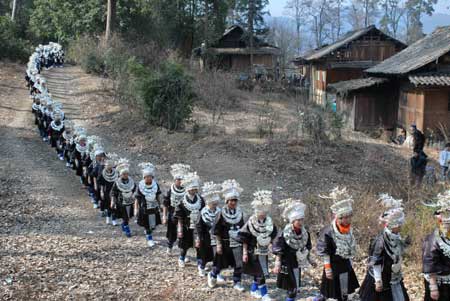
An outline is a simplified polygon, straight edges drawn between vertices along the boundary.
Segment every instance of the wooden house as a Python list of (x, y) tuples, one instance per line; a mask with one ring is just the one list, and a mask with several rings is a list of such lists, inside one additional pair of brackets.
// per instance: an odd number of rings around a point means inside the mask
[(220, 39), (208, 47), (201, 47), (194, 50), (196, 56), (200, 61), (201, 68), (212, 67), (230, 71), (248, 72), (252, 69), (250, 55), (253, 54), (253, 67), (267, 70), (274, 72), (277, 66), (278, 58), (280, 53), (280, 49), (265, 42), (254, 36), (253, 48), (250, 48), (250, 40), (248, 35), (242, 27), (237, 25), (233, 25), (226, 30)]
[(367, 70), (367, 75), (388, 78), (395, 86), (391, 94), (396, 96), (398, 104), (397, 124), (407, 129), (413, 122), (419, 129), (432, 131), (439, 130), (443, 127), (450, 131), (450, 26), (438, 28), (432, 33), (411, 45), (404, 50), (381, 63)]
[(328, 93), (335, 95), (336, 107), (338, 112), (342, 114), (345, 124), (353, 130), (360, 131), (382, 128), (387, 129), (392, 129), (396, 127), (398, 104), (395, 86), (389, 80), (384, 78), (369, 77), (338, 82), (333, 84), (329, 84), (327, 88)]
[(312, 52), (297, 60), (297, 65), (301, 65), (310, 77), (310, 97), (313, 102), (324, 105), (327, 100), (327, 85), (348, 80), (362, 78), (364, 77), (364, 70), (381, 62), (404, 49), (407, 45), (385, 34), (372, 25), (363, 29), (351, 32), (347, 34), (335, 43), (325, 46)]

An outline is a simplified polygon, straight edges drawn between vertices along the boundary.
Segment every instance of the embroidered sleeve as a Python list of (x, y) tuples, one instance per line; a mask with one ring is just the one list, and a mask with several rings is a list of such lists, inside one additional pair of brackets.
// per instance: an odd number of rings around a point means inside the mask
[(383, 262), (384, 241), (382, 235), (380, 235), (375, 238), (375, 240), (370, 248), (373, 250), (369, 250), (369, 265), (375, 266), (376, 265), (381, 265)]
[(422, 258), (423, 264), (423, 273), (426, 274), (432, 274), (439, 273), (441, 269), (440, 267), (439, 260), (439, 252), (435, 245), (434, 244), (434, 234), (430, 234), (432, 235), (427, 236), (425, 240), (424, 239), (423, 248)]
[(316, 248), (318, 256), (325, 257), (323, 256), (328, 256), (328, 258), (331, 254), (331, 247), (330, 249), (331, 241), (331, 237), (329, 236), (330, 228), (331, 227), (326, 227), (321, 230), (321, 231), (319, 235)]
[(272, 244), (272, 252), (276, 255), (283, 255), (284, 251), (287, 246), (285, 242), (285, 240), (283, 236), (283, 234), (280, 230), (280, 233), (277, 235)]

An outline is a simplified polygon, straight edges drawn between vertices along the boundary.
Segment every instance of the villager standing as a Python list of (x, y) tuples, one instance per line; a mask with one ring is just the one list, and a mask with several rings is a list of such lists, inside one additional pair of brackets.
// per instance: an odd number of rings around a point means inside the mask
[(427, 161), (427, 157), (426, 154), (421, 151), (415, 150), (413, 155), (410, 160), (410, 184), (411, 186), (420, 187), (422, 184), (422, 182), (426, 172)]
[(324, 227), (320, 233), (317, 244), (317, 253), (322, 258), (324, 266), (321, 285), (320, 289), (323, 296), (327, 298), (333, 298), (339, 301), (343, 301), (347, 300), (349, 295), (355, 292), (359, 285), (356, 275), (353, 269), (351, 261), (356, 254), (356, 242), (353, 233), (351, 223), (353, 212), (352, 205), (353, 201), (352, 197), (348, 194), (346, 188), (341, 189), (337, 188), (332, 190), (329, 196), (322, 196), (322, 198), (332, 199), (334, 203), (331, 207), (334, 217), (330, 225)]
[(283, 218), (289, 221), (285, 226), (283, 230), (279, 232), (273, 243), (272, 249), (276, 257), (274, 273), (278, 274), (277, 279), (277, 287), (287, 291), (287, 296), (286, 301), (294, 301), (297, 295), (300, 291), (302, 278), (302, 268), (309, 260), (309, 254), (312, 247), (310, 235), (304, 224), (306, 205), (298, 201), (290, 199), (281, 202), (285, 207), (282, 214)]
[(447, 181), (449, 178), (450, 155), (450, 143), (447, 143), (444, 148), (440, 153), (439, 157), (439, 161), (441, 169), (441, 180), (443, 181)]
[(402, 206), (402, 201), (394, 198), (386, 194), (382, 194), (380, 200), (387, 209), (380, 217), (380, 222), (383, 227), (382, 232), (375, 237), (370, 243), (369, 252), (368, 269), (366, 275), (359, 292), (360, 297), (362, 301), (408, 301), (409, 297), (403, 282), (402, 265), (402, 260), (404, 252), (408, 244), (408, 239), (403, 239), (400, 234), (401, 229), (405, 221), (405, 217)]
[(421, 152), (423, 151), (425, 144), (425, 135), (419, 130), (418, 130), (416, 125), (414, 124), (412, 124), (410, 130), (413, 137), (413, 151), (416, 152), (416, 151)]
[(273, 223), (272, 219), (268, 214), (270, 213), (272, 204), (272, 192), (265, 190), (259, 190), (254, 193), (254, 198), (251, 204), (254, 210), (254, 214), (249, 219), (245, 225), (238, 231), (239, 238), (243, 243), (243, 273), (254, 277), (251, 285), (250, 290), (252, 296), (264, 300), (272, 300), (269, 295), (267, 286), (265, 281), (269, 274), (269, 261), (268, 256), (269, 250), (269, 246), (277, 234), (277, 228)]

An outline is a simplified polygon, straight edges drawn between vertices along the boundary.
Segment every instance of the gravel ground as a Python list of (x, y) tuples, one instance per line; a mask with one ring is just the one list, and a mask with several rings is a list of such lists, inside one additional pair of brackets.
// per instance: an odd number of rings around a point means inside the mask
[[(63, 300), (67, 299), (84, 300), (98, 299), (188, 300), (251, 300), (248, 293), (239, 293), (231, 289), (231, 282), (212, 290), (207, 287), (205, 278), (197, 276), (195, 264), (191, 261), (183, 271), (178, 268), (176, 255), (166, 255), (164, 246), (164, 228), (156, 230), (157, 247), (151, 250), (146, 245), (144, 233), (137, 225), (132, 224), (133, 237), (129, 239), (123, 236), (119, 227), (108, 226), (92, 206), (73, 171), (67, 170), (51, 148), (40, 140), (30, 110), (31, 103), (21, 75), (23, 66), (5, 65), (0, 67), (0, 95), (3, 101), (0, 106), (0, 177), (0, 300), (40, 299)], [(334, 168), (324, 167), (329, 173), (322, 180), (331, 186), (340, 181), (339, 173), (347, 173), (354, 177), (362, 177), (355, 172), (362, 167), (349, 164), (339, 165), (340, 152), (351, 150), (370, 170), (371, 166), (379, 166), (386, 175), (364, 175), (368, 182), (387, 176), (394, 178), (399, 174), (388, 157), (372, 156), (382, 146), (374, 145), (370, 151), (349, 144), (335, 150), (336, 157), (331, 156), (325, 161), (309, 160), (298, 146), (288, 146), (282, 151), (275, 145), (263, 145), (253, 148), (233, 140), (194, 141), (181, 155), (176, 151), (179, 132), (171, 135), (171, 142), (161, 143), (169, 134), (161, 130), (152, 130), (118, 106), (103, 101), (106, 95), (98, 81), (84, 73), (76, 66), (46, 72), (50, 90), (55, 98), (63, 103), (67, 117), (86, 127), (89, 132), (104, 138), (106, 149), (128, 157), (136, 163), (146, 160), (155, 162), (160, 173), (159, 182), (168, 187), (168, 167), (177, 161), (190, 162), (208, 179), (217, 180), (234, 176), (248, 189), (247, 193), (275, 179), (275, 189), (279, 186), (288, 187), (298, 180), (302, 184), (285, 192), (290, 194), (300, 190), (323, 189), (323, 184), (302, 175), (315, 172), (317, 165), (325, 164)], [(316, 294), (320, 270), (312, 269), (305, 274), (301, 297)], [(357, 263), (358, 278), (363, 279), (364, 266)], [(283, 293), (272, 289), (273, 297), (283, 301)], [(268, 282), (271, 289), (275, 286), (273, 276)], [(231, 164), (230, 171), (223, 167)]]

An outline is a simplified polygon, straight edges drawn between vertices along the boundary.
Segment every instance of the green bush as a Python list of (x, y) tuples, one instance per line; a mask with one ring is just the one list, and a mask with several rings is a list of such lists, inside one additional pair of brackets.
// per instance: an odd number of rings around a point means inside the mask
[(196, 97), (192, 87), (192, 79), (185, 71), (181, 64), (171, 61), (167, 61), (161, 64), (160, 70), (155, 72), (143, 71), (142, 68), (134, 71), (139, 71), (140, 76), (143, 76), (141, 83), (141, 96), (146, 112), (146, 117), (154, 124), (168, 128), (170, 130), (175, 130), (181, 128), (186, 120), (190, 118), (192, 112), (194, 99)]
[(26, 62), (27, 59), (31, 53), (32, 48), (28, 41), (20, 38), (19, 30), (17, 25), (11, 21), (9, 17), (5, 16), (0, 16), (0, 59), (7, 58), (16, 61)]

